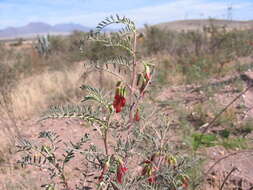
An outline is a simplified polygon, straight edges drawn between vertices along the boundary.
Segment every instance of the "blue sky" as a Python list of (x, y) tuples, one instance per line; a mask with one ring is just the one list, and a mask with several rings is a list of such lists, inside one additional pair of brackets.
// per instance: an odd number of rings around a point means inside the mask
[(0, 29), (9, 26), (21, 26), (31, 22), (45, 22), (50, 24), (65, 23), (70, 23), (70, 22), (82, 24), (91, 27), (95, 27), (98, 22), (107, 16), (118, 13), (119, 15), (123, 15), (131, 18), (140, 26), (144, 24), (153, 24), (170, 21), (177, 20), (199, 18), (207, 18), (211, 17), (221, 19), (227, 18), (227, 8), (232, 5), (232, 18), (238, 20), (253, 20), (253, 0), (123, 0), (46, 0), (0, 0)]

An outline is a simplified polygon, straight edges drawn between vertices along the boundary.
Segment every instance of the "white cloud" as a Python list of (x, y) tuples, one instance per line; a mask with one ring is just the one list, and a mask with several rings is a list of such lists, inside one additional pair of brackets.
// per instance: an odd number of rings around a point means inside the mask
[[(71, 11), (71, 6), (69, 10), (65, 9), (61, 12), (58, 10), (54, 12), (49, 12), (44, 18), (37, 15), (29, 15), (20, 20), (13, 19), (7, 18), (1, 21), (0, 27), (5, 25), (21, 25), (21, 23), (35, 21), (33, 20), (47, 22), (50, 24), (63, 23), (70, 22), (79, 23), (88, 26), (93, 27), (97, 25), (97, 23), (104, 19), (106, 17), (116, 13), (129, 17), (135, 21), (138, 26), (140, 26), (146, 23), (148, 24), (152, 24), (171, 21), (176, 20), (181, 20), (186, 18), (190, 19), (195, 18), (207, 18), (212, 17), (221, 19), (222, 18), (226, 18), (227, 13), (227, 9), (229, 5), (228, 2), (216, 0), (172, 0), (167, 3), (160, 5), (152, 6), (148, 6), (140, 8), (111, 12), (104, 12), (86, 9), (76, 10)], [(241, 1), (237, 0), (233, 0), (233, 13), (235, 14), (233, 18), (238, 19), (242, 18), (245, 19), (252, 19), (251, 13), (253, 8), (253, 2), (246, 0)], [(65, 0), (56, 0), (51, 3), (56, 4), (60, 2), (66, 4), (70, 3)], [(3, 8), (3, 6), (14, 6), (11, 4), (0, 4), (0, 8)], [(76, 2), (84, 1), (84, 2), (88, 3), (88, 0), (73, 0)], [(49, 0), (45, 0), (46, 3)]]
[[(129, 16), (134, 19), (135, 19), (138, 24), (149, 23), (156, 23), (177, 20), (185, 19), (186, 15), (189, 18), (199, 18), (203, 17), (207, 18), (212, 17), (220, 18), (227, 13), (228, 4), (224, 2), (211, 2), (204, 0), (180, 0), (176, 1), (162, 5), (131, 10), (122, 12), (126, 15)], [(253, 3), (247, 3), (241, 1), (241, 2), (233, 5), (233, 10), (239, 9), (243, 9), (247, 7), (253, 7)]]
[[(161, 5), (153, 6), (149, 6), (141, 8), (121, 11), (119, 12), (102, 12), (87, 14), (81, 14), (73, 16), (67, 17), (62, 18), (62, 21), (66, 22), (70, 22), (72, 21), (76, 22), (81, 23), (88, 26), (96, 26), (97, 23), (102, 20), (109, 15), (118, 13), (119, 15), (123, 15), (129, 17), (135, 21), (139, 26), (146, 23), (151, 24), (176, 20), (181, 20), (187, 17), (188, 19), (193, 18), (207, 18), (212, 17), (222, 19), (220, 18), (226, 19), (227, 9), (229, 4), (225, 2), (217, 1), (213, 1), (213, 2), (205, 0), (178, 0), (174, 1)], [(241, 1), (233, 5), (233, 10), (242, 10), (248, 7), (253, 7), (253, 3), (245, 2)], [(59, 19), (56, 20), (60, 21)]]

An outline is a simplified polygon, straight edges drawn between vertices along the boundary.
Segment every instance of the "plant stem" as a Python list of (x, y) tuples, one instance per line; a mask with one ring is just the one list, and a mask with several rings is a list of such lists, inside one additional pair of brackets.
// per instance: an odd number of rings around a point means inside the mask
[(108, 156), (109, 154), (108, 141), (107, 137), (108, 139), (108, 130), (110, 126), (111, 114), (112, 113), (110, 113), (107, 118), (107, 124), (108, 125), (104, 126), (104, 130), (103, 141), (106, 155)]
[(66, 190), (70, 190), (69, 186), (68, 185), (67, 181), (64, 174), (63, 173), (62, 171), (61, 173), (61, 177), (63, 184), (63, 185)]
[[(64, 172), (64, 165), (65, 167), (64, 162), (62, 166), (63, 167), (58, 167), (60, 166), (56, 163), (54, 162), (50, 162), (50, 161), (48, 162), (58, 171), (60, 175), (58, 176), (62, 179), (62, 183), (65, 189), (68, 190), (70, 189), (68, 185), (68, 183), (65, 177)], [(44, 158), (48, 160), (48, 156), (46, 155), (41, 151), (35, 148), (32, 149), (35, 150), (35, 151), (40, 153)]]
[(104, 146), (106, 155), (108, 156), (109, 154), (108, 147), (107, 136), (108, 128), (105, 128), (103, 142), (104, 140)]
[(134, 97), (135, 89), (136, 73), (136, 64), (137, 66), (136, 53), (137, 37), (136, 32), (134, 32), (133, 50), (133, 59), (132, 72), (132, 76), (131, 81), (132, 79), (131, 88), (130, 105), (131, 105), (130, 110), (129, 119), (131, 123), (132, 123), (134, 116)]

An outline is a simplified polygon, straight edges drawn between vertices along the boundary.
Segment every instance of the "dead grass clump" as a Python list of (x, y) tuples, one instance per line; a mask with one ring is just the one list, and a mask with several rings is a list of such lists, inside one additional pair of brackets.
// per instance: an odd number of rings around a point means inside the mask
[(13, 106), (14, 111), (16, 116), (21, 117), (28, 117), (34, 114), (37, 114), (48, 107), (50, 103), (56, 99), (60, 98), (62, 100), (69, 100), (69, 95), (74, 95), (73, 89), (75, 89), (80, 78), (83, 72), (79, 64), (74, 69), (70, 71), (66, 70), (58, 71), (48, 71), (35, 76), (32, 76), (18, 82), (17, 87), (12, 91), (11, 95)]

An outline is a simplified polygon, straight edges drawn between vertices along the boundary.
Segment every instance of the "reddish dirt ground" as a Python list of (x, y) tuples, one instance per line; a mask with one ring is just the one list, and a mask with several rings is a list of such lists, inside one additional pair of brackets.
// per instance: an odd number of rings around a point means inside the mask
[[(237, 189), (247, 190), (253, 187), (253, 149), (245, 150), (237, 150), (229, 151), (219, 146), (215, 147), (207, 148), (202, 153), (208, 156), (208, 160), (204, 166), (205, 170), (209, 173), (205, 176), (206, 182), (202, 189), (211, 190), (218, 190), (221, 186), (225, 178), (228, 176), (224, 187), (224, 190)], [(89, 133), (92, 140), (99, 147), (103, 147), (101, 137), (96, 130), (85, 127), (88, 126), (82, 121), (78, 119), (50, 119), (39, 122), (35, 118), (34, 120), (22, 121), (16, 123), (22, 130), (22, 136), (29, 139), (33, 140), (37, 137), (39, 132), (48, 130), (57, 132), (65, 142), (72, 141), (77, 142), (85, 133)], [(6, 185), (6, 181), (9, 181), (13, 183), (23, 183), (23, 187), (27, 187), (24, 180), (24, 175), (28, 175), (31, 184), (35, 186), (44, 182), (48, 180), (46, 176), (39, 174), (38, 170), (32, 169), (26, 169), (22, 170), (18, 167), (14, 167), (13, 169), (4, 170), (0, 176), (0, 189), (7, 189)], [(166, 100), (181, 99), (188, 107), (196, 102), (203, 101), (206, 100), (201, 92), (192, 93), (189, 89), (193, 87), (190, 86), (186, 87), (172, 87), (161, 93), (158, 98), (160, 100)], [(79, 176), (81, 171), (85, 172), (87, 168), (81, 163), (77, 163), (75, 159), (70, 166), (72, 167), (66, 168), (69, 179), (73, 179), (70, 184), (80, 183), (74, 180)], [(231, 93), (234, 89), (230, 86), (227, 90), (228, 93), (220, 93), (215, 95), (215, 98), (225, 105), (238, 95), (238, 93)], [(251, 107), (253, 99), (253, 91), (249, 90), (239, 101), (235, 103), (235, 107), (243, 102), (248, 108)], [(94, 180), (97, 175), (98, 174), (90, 173), (90, 177), (83, 181), (82, 185), (90, 186), (91, 182), (90, 180)], [(15, 154), (10, 160), (10, 164), (15, 165), (15, 161), (19, 157)], [(253, 117), (250, 110), (247, 113), (247, 117)], [(209, 172), (208, 170), (214, 163), (216, 163)], [(228, 175), (234, 167), (234, 171), (229, 176)], [(250, 136), (253, 136), (251, 132)], [(34, 184), (36, 180), (36, 185)]]

